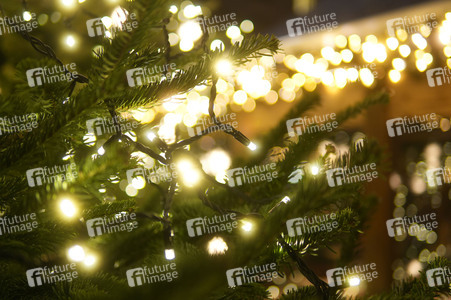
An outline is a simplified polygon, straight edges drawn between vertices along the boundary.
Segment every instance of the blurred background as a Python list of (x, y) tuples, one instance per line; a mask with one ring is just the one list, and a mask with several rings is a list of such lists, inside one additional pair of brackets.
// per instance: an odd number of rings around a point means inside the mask
[[(326, 0), (247, 0), (195, 1), (174, 2), (169, 11), (177, 15), (168, 26), (170, 32), (170, 43), (177, 52), (190, 51), (201, 35), (201, 29), (194, 19), (201, 14), (207, 16), (236, 14), (237, 25), (217, 34), (217, 38), (210, 45), (212, 49), (238, 42), (248, 34), (261, 33), (275, 34), (282, 42), (284, 50), (274, 57), (265, 57), (242, 66), (235, 66), (226, 61), (218, 67), (222, 79), (218, 82), (217, 115), (236, 112), (240, 130), (258, 144), (259, 137), (280, 122), (286, 112), (307, 92), (319, 92), (323, 104), (310, 115), (337, 112), (375, 92), (385, 90), (392, 96), (388, 105), (374, 107), (360, 116), (347, 122), (335, 139), (321, 143), (317, 153), (324, 153), (325, 142), (333, 143), (340, 152), (346, 151), (348, 141), (366, 137), (377, 139), (385, 154), (384, 176), (367, 186), (367, 191), (378, 196), (381, 200), (362, 235), (357, 263), (376, 262), (380, 277), (370, 285), (354, 287), (347, 292), (356, 295), (362, 287), (373, 293), (389, 289), (391, 281), (418, 275), (425, 262), (437, 256), (451, 257), (451, 234), (449, 214), (451, 210), (451, 198), (450, 177), (446, 178), (443, 187), (433, 186), (423, 179), (427, 170), (439, 167), (451, 168), (450, 97), (451, 88), (449, 84), (432, 87), (428, 86), (425, 71), (432, 68), (451, 66), (451, 1)], [(126, 13), (126, 0), (37, 0), (27, 2), (24, 10), (21, 1), (8, 1), (1, 6), (7, 15), (22, 15), (26, 19), (35, 13), (39, 28), (31, 33), (51, 46), (64, 63), (76, 63), (81, 73), (87, 73), (94, 50), (100, 50), (99, 40), (88, 36), (86, 30), (87, 19), (100, 17), (107, 28), (119, 23)], [(199, 86), (192, 91), (158, 107), (143, 107), (128, 114), (145, 124), (167, 142), (174, 142), (180, 132), (186, 134), (186, 128), (194, 126), (199, 119), (208, 115), (208, 99), (205, 86)], [(16, 64), (25, 57), (42, 58), (23, 38), (9, 33), (0, 39), (0, 93), (13, 94), (12, 83), (19, 81), (15, 70)], [(242, 156), (240, 144), (221, 135), (203, 137), (199, 142), (202, 153), (202, 163), (207, 165), (210, 173), (220, 179), (231, 165), (234, 158)], [(391, 218), (426, 214), (437, 212), (439, 226), (438, 230), (394, 238), (388, 236), (385, 221)], [(393, 138), (388, 136), (385, 123), (390, 118), (436, 113), (440, 126), (431, 132), (404, 135)], [(288, 36), (286, 21), (298, 17), (321, 15), (336, 13), (338, 24), (336, 29), (292, 37)], [(437, 28), (430, 29), (426, 24), (419, 24), (420, 31), (413, 33), (398, 29), (395, 36), (388, 36), (387, 19), (436, 14)], [(297, 275), (275, 281), (271, 291), (275, 295), (294, 286), (306, 284)], [(325, 274), (329, 263), (313, 259), (309, 262), (318, 274)], [(137, 189), (129, 188), (125, 192), (131, 196), (138, 194)], [(333, 255), (330, 251), (324, 251), (323, 255)], [(155, 163), (151, 161), (145, 166), (150, 167)], [(86, 142), (94, 137), (86, 135)]]

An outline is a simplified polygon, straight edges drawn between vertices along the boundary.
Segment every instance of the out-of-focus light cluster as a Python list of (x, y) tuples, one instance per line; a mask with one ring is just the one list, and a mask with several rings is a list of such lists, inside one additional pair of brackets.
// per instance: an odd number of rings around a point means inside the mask
[[(428, 40), (432, 37), (430, 28), (422, 24), (418, 33), (409, 34), (400, 28), (393, 37), (378, 37), (374, 35), (361, 36), (354, 34), (348, 36), (338, 35), (334, 38), (333, 43), (323, 47), (318, 53), (304, 53), (299, 56), (280, 53), (273, 57), (267, 56), (250, 61), (243, 66), (235, 66), (232, 61), (225, 59), (218, 60), (215, 65), (219, 78), (216, 85), (217, 93), (215, 112), (217, 116), (226, 115), (229, 109), (235, 112), (253, 112), (259, 100), (273, 106), (279, 100), (291, 102), (304, 91), (312, 92), (321, 84), (332, 91), (342, 89), (351, 84), (359, 84), (371, 88), (384, 77), (394, 84), (402, 81), (409, 62), (413, 61), (418, 71), (423, 72), (429, 68), (434, 60)], [(156, 119), (160, 119), (159, 128), (153, 133), (169, 144), (175, 142), (175, 127), (180, 124), (189, 127), (194, 127), (200, 119), (208, 118), (209, 87), (201, 85), (181, 96), (179, 100), (168, 99), (163, 106), (149, 109), (143, 108), (131, 112), (134, 118), (143, 123), (149, 123)], [(208, 12), (188, 1), (184, 1), (180, 6), (170, 6), (169, 11), (175, 15), (168, 26), (170, 30), (170, 42), (172, 46), (178, 45), (182, 51), (191, 51), (202, 35), (202, 27), (196, 19), (203, 13), (208, 16)], [(438, 30), (441, 40), (444, 44), (443, 52), (446, 57), (450, 57), (447, 63), (451, 64), (451, 21), (449, 12)], [(233, 42), (242, 38), (244, 34), (252, 32), (254, 28), (252, 21), (245, 20), (236, 26), (231, 26), (223, 33)], [(221, 51), (227, 46), (223, 36), (213, 40), (210, 45), (211, 50)], [(86, 143), (91, 142), (92, 138), (85, 136)], [(378, 73), (378, 68), (387, 70)], [(378, 74), (386, 74), (381, 79)], [(278, 64), (284, 67), (276, 68)], [(160, 118), (159, 113), (165, 116)]]
[[(441, 167), (446, 168), (451, 166), (451, 143), (446, 143), (443, 145), (436, 143), (429, 143), (425, 147), (420, 156), (424, 159), (418, 162), (412, 161), (407, 165), (407, 171), (409, 178), (409, 185), (404, 185), (401, 176), (396, 173), (391, 174), (389, 182), (391, 187), (395, 192), (393, 217), (397, 218), (410, 217), (414, 215), (421, 215), (420, 210), (415, 201), (407, 201), (408, 195), (421, 197), (426, 193), (430, 194), (431, 204), (432, 208), (440, 208), (442, 201), (442, 196), (436, 185), (427, 179), (427, 171), (432, 169)], [(409, 236), (416, 239), (420, 243), (416, 244), (412, 243), (406, 254), (413, 259), (407, 264), (402, 260), (395, 261), (393, 265), (393, 278), (396, 280), (403, 280), (410, 276), (420, 276), (420, 272), (423, 268), (422, 263), (429, 263), (439, 256), (446, 256), (447, 249), (445, 245), (441, 244), (437, 246), (436, 250), (431, 250), (431, 245), (435, 244), (438, 240), (438, 235), (436, 231), (427, 229), (414, 223), (409, 225), (407, 232), (402, 235), (395, 236), (395, 240), (399, 242), (405, 241)], [(450, 182), (451, 178), (444, 176), (445, 182)], [(443, 163), (443, 154), (445, 154), (446, 157)], [(446, 117), (441, 119), (449, 121)]]
[(88, 268), (89, 268), (93, 267), (96, 263), (97, 261), (97, 257), (93, 254), (89, 253), (86, 249), (79, 245), (74, 245), (68, 249), (67, 254), (68, 258), (72, 261), (77, 262), (83, 262), (84, 266)]

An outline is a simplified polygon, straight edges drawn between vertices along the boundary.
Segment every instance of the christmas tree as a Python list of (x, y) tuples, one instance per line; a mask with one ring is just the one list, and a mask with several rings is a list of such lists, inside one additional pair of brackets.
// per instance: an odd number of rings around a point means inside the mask
[[(378, 203), (378, 197), (366, 191), (374, 180), (386, 180), (387, 170), (385, 154), (376, 140), (360, 133), (345, 141), (345, 151), (329, 140), (339, 140), (343, 124), (369, 110), (388, 104), (390, 92), (382, 85), (375, 86), (361, 101), (335, 113), (311, 114), (325, 99), (314, 90), (317, 83), (308, 78), (295, 75), (288, 81), (271, 67), (284, 52), (280, 41), (275, 36), (254, 34), (251, 20), (236, 21), (236, 14), (214, 15), (206, 8), (185, 1), (147, 0), (132, 1), (116, 7), (111, 17), (104, 17), (106, 9), (91, 1), (68, 1), (61, 3), (75, 8), (63, 18), (73, 33), (64, 36), (65, 46), (74, 50), (60, 54), (53, 45), (55, 41), (46, 30), (58, 32), (62, 14), (41, 14), (43, 8), (34, 3), (8, 1), (3, 5), (1, 29), (4, 52), (17, 54), (3, 59), (15, 67), (3, 71), (0, 98), (1, 274), (0, 293), (2, 299), (348, 299), (347, 289), (358, 285), (365, 286), (378, 279), (378, 267), (372, 260), (357, 264), (359, 238), (367, 228), (365, 224)], [(450, 294), (449, 284), (442, 284), (442, 278), (449, 278), (449, 261), (442, 256), (427, 262), (417, 277), (397, 281), (392, 289), (372, 296), (362, 291), (358, 296), (367, 299), (429, 299)], [(294, 104), (281, 119), (269, 120), (256, 116), (254, 121), (275, 124), (272, 129), (249, 139), (236, 114), (228, 112), (228, 107), (243, 104), (243, 110), (252, 115), (257, 99), (265, 98), (269, 104), (275, 96), (270, 81), (286, 89), (279, 94)], [(295, 282), (287, 293), (274, 292), (274, 283), (285, 282), (288, 278)], [(298, 67), (308, 63), (310, 56), (302, 56)], [(392, 223), (393, 235), (404, 228)], [(367, 75), (363, 72), (362, 83), (370, 85)], [(289, 62), (277, 67), (291, 69)], [(300, 86), (305, 84), (305, 90), (296, 94)], [(390, 73), (394, 83), (398, 73)], [(225, 35), (232, 43), (223, 43)], [(20, 44), (19, 49), (7, 47)]]

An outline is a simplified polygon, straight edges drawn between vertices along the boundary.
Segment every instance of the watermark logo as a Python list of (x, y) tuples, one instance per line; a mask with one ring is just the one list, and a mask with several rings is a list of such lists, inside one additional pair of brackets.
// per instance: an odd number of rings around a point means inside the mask
[(133, 184), (134, 182), (138, 182), (142, 180), (146, 180), (149, 184), (150, 183), (158, 184), (162, 182), (170, 182), (174, 179), (176, 179), (178, 175), (175, 164), (168, 164), (170, 165), (165, 165), (157, 167), (151, 169), (143, 168), (138, 168), (127, 170), (126, 173), (127, 179), (129, 184)]
[(410, 35), (415, 33), (419, 33), (422, 25), (428, 26), (431, 30), (438, 27), (437, 17), (435, 13), (430, 13), (419, 16), (417, 15), (410, 17), (405, 16), (404, 18), (395, 18), (387, 20), (386, 23), (388, 34), (393, 37), (395, 37), (398, 30), (402, 30), (406, 31)]
[(37, 118), (37, 113), (32, 113), (20, 116), (4, 117), (0, 117), (0, 136), (4, 133), (16, 133), (25, 131), (30, 133), (34, 129), (38, 127)]
[(426, 75), (429, 87), (441, 86), (445, 84), (450, 84), (451, 82), (451, 70), (446, 66), (442, 68), (440, 67), (432, 69), (426, 71)]
[(307, 16), (298, 18), (290, 19), (286, 22), (286, 24), (289, 36), (293, 37), (313, 33), (323, 31), (330, 31), (338, 27), (338, 21), (336, 21), (336, 13), (328, 13), (321, 15), (316, 15), (309, 17)]
[(249, 267), (230, 269), (226, 271), (226, 275), (229, 287), (233, 288), (240, 285), (258, 282), (270, 282), (278, 276), (276, 263), (269, 263), (271, 264), (258, 265), (248, 268)]
[(136, 68), (127, 70), (126, 73), (127, 81), (130, 87), (132, 87), (152, 84), (154, 83), (158, 83), (167, 78), (171, 78), (170, 70), (175, 70), (177, 64), (173, 63), (169, 63), (171, 64), (166, 64), (162, 66), (155, 66), (151, 68), (146, 67), (142, 68)]
[(356, 265), (350, 268), (347, 267), (330, 269), (326, 271), (327, 280), (330, 287), (339, 287), (343, 286), (347, 282), (350, 286), (357, 285), (362, 281), (372, 282), (372, 280), (378, 278), (378, 274), (375, 262), (370, 264), (360, 265)]
[(38, 28), (38, 22), (36, 18), (36, 13), (29, 13), (27, 17), (18, 15), (11, 17), (6, 17), (0, 18), (0, 35), (7, 34), (23, 32), (30, 32), (34, 29)]
[(124, 132), (131, 131), (139, 126), (139, 122), (135, 121), (129, 121), (125, 118), (124, 118), (119, 115), (112, 118), (102, 118), (100, 117), (92, 119), (86, 120), (86, 124), (88, 132), (97, 136), (101, 136), (105, 134), (114, 134), (119, 131)]
[(231, 187), (240, 186), (244, 184), (249, 184), (257, 182), (267, 181), (270, 182), (279, 175), (277, 171), (275, 171), (276, 167), (275, 162), (270, 164), (254, 166), (250, 168), (246, 167), (242, 168), (236, 168), (226, 171), (226, 175), (228, 179), (227, 183)]
[(151, 267), (144, 266), (143, 268), (136, 268), (127, 270), (126, 273), (128, 284), (131, 287), (141, 286), (145, 284), (150, 284), (160, 282), (172, 282), (173, 280), (178, 278), (178, 274), (175, 263), (169, 263), (171, 264), (159, 265), (155, 265)]
[(432, 114), (427, 114), (418, 116), (416, 115), (412, 117), (405, 116), (401, 118), (390, 119), (386, 121), (386, 125), (389, 137), (393, 137), (400, 136), (404, 134), (409, 134), (421, 132), (430, 132), (434, 129), (438, 128), (439, 124), (435, 113), (430, 113)]
[(451, 270), (447, 267), (443, 268), (437, 268), (426, 271), (426, 275), (429, 287), (434, 287), (444, 285), (449, 285), (451, 282)]
[(331, 187), (340, 186), (344, 184), (348, 184), (366, 181), (370, 183), (373, 179), (378, 178), (378, 173), (376, 170), (376, 163), (372, 163), (358, 166), (354, 166), (350, 168), (347, 167), (343, 168), (338, 168), (327, 170), (326, 173), (328, 184)]
[(64, 281), (72, 282), (73, 278), (78, 278), (78, 273), (76, 270), (76, 266), (75, 262), (70, 264), (62, 265), (56, 265), (50, 268), (46, 266), (43, 268), (36, 268), (27, 270), (26, 273), (27, 280), (30, 287), (42, 286), (43, 284), (47, 284)]
[(237, 130), (238, 126), (238, 122), (236, 120), (236, 113), (226, 114), (227, 115), (217, 116), (217, 120), (222, 123), (219, 125), (215, 124), (211, 118), (205, 118), (199, 119), (196, 125), (192, 127), (187, 127), (188, 134), (192, 137), (197, 136), (201, 136), (203, 132), (207, 133), (211, 133), (222, 130), (227, 130), (230, 126)]
[(390, 219), (386, 221), (387, 230), (390, 237), (398, 237), (408, 234), (413, 236), (418, 234), (424, 231), (431, 231), (438, 228), (438, 223), (436, 220), (436, 214), (434, 213), (419, 216), (407, 217)]
[(450, 183), (451, 173), (451, 169), (449, 168), (435, 168), (433, 169), (427, 170), (426, 173), (427, 182), (429, 186), (440, 186), (446, 183)]
[(229, 27), (234, 26), (238, 26), (238, 21), (236, 21), (236, 14), (234, 13), (229, 13), (231, 14), (217, 15), (210, 17), (197, 17), (196, 19), (199, 24), (202, 28), (204, 32), (208, 32), (210, 35), (215, 33), (220, 32), (226, 31)]
[(56, 165), (50, 168), (46, 166), (43, 168), (36, 168), (27, 170), (26, 173), (27, 180), (30, 187), (41, 186), (45, 184), (53, 183), (59, 181), (73, 181), (78, 178), (78, 173), (75, 169), (77, 164), (73, 163), (63, 165)]
[(112, 217), (95, 218), (87, 220), (86, 223), (88, 234), (91, 237), (101, 236), (100, 235), (126, 231), (130, 232), (138, 227), (138, 223), (136, 220), (136, 214), (134, 213), (129, 214), (123, 213), (125, 214), (120, 213)]
[(187, 220), (186, 223), (189, 237), (193, 237), (200, 236), (206, 234), (210, 234), (227, 231), (229, 233), (231, 233), (233, 229), (237, 228), (238, 224), (235, 213), (232, 213), (223, 215), (219, 216), (209, 217), (200, 218), (202, 217)]
[(321, 231), (325, 231), (330, 232), (334, 229), (338, 228), (338, 221), (335, 221), (337, 217), (335, 213), (329, 213), (331, 214), (317, 215), (310, 217), (296, 218), (287, 220), (286, 224), (288, 233), (290, 237), (300, 236), (304, 234), (309, 234), (316, 233)]
[(95, 18), (87, 20), (86, 24), (89, 37), (104, 36), (108, 30), (112, 35), (121, 31), (125, 31), (130, 32), (138, 27), (137, 17), (135, 13), (131, 13), (125, 21), (126, 15), (120, 17), (126, 22), (122, 22), (119, 24), (106, 24), (110, 26), (107, 30), (107, 28), (101, 18)]
[(32, 214), (27, 214), (19, 216), (18, 215), (7, 217), (9, 216), (5, 216), (0, 218), (0, 235), (7, 234), (11, 234), (19, 232), (25, 232), (23, 231), (31, 232), (32, 230), (37, 228), (38, 224), (35, 213), (30, 213)]
[(66, 81), (70, 82), (74, 79), (74, 75), (78, 74), (76, 70), (76, 63), (72, 63), (62, 66), (58, 65), (48, 68), (47, 66), (43, 68), (39, 68), (29, 69), (26, 71), (26, 75), (29, 87), (41, 86), (45, 84)]
[(304, 133), (310, 134), (313, 133), (321, 132), (325, 131), (330, 132), (338, 127), (338, 123), (336, 120), (336, 116), (335, 112), (330, 114), (326, 114), (321, 116), (316, 115), (312, 117), (307, 117), (290, 119), (286, 121), (287, 128), (289, 137), (301, 136)]

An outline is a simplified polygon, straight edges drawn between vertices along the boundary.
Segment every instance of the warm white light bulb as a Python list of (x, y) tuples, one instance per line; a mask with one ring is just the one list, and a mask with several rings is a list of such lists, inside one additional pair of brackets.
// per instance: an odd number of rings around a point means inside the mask
[(59, 206), (63, 214), (68, 217), (72, 217), (76, 214), (77, 210), (75, 206), (71, 200), (67, 199), (62, 199), (59, 205)]
[(183, 182), (186, 186), (191, 187), (195, 185), (200, 179), (200, 174), (198, 170), (196, 170), (194, 166), (190, 161), (186, 160), (182, 160), (177, 163), (177, 168), (182, 176)]
[(72, 261), (80, 262), (84, 260), (85, 258), (85, 254), (84, 250), (81, 246), (77, 245), (75, 245), (68, 250), (68, 255), (69, 259), (74, 260)]
[(152, 141), (157, 137), (155, 133), (151, 131), (147, 133), (147, 138), (151, 141)]
[(76, 42), (75, 38), (73, 37), (75, 36), (69, 35), (68, 35), (65, 40), (66, 45), (72, 48), (73, 47), (75, 46)]
[(216, 64), (216, 68), (217, 72), (221, 75), (230, 75), (232, 72), (232, 66), (230, 62), (230, 61), (223, 59), (221, 60), (219, 60)]
[(133, 178), (131, 183), (134, 188), (139, 190), (140, 189), (144, 188), (146, 184), (146, 180), (141, 176), (136, 176), (138, 177)]
[(101, 154), (101, 156), (105, 154), (105, 150), (102, 145), (98, 150), (99, 151), (97, 151), (100, 156)]
[(88, 267), (89, 267), (95, 264), (96, 262), (96, 257), (92, 255), (87, 255), (84, 260), (83, 263)]
[(173, 260), (175, 257), (175, 253), (173, 249), (165, 249), (165, 256), (167, 260)]
[(61, 4), (65, 7), (67, 8), (71, 8), (75, 6), (76, 2), (75, 0), (61, 0)]
[(251, 143), (247, 146), (250, 150), (255, 151), (257, 148), (256, 144), (253, 143), (253, 142), (249, 142)]
[(317, 175), (319, 172), (319, 167), (315, 165), (311, 166), (311, 171), (312, 175)]
[(248, 232), (250, 232), (252, 230), (253, 226), (253, 224), (251, 222), (243, 220), (242, 223), (243, 223), (241, 228), (245, 231)]
[(286, 204), (292, 200), (287, 196), (286, 196), (280, 201)]
[(173, 5), (171, 5), (169, 9), (169, 11), (173, 14), (177, 13), (178, 9), (177, 6)]
[(360, 279), (357, 277), (353, 277), (349, 279), (349, 285), (352, 286), (358, 286), (360, 283)]
[(228, 246), (224, 240), (220, 237), (214, 237), (213, 239), (209, 241), (208, 246), (208, 251), (210, 255), (216, 255), (223, 254), (228, 250)]
[(23, 14), (23, 19), (26, 21), (30, 21), (32, 18), (32, 16), (30, 12), (29, 11), (25, 11)]

